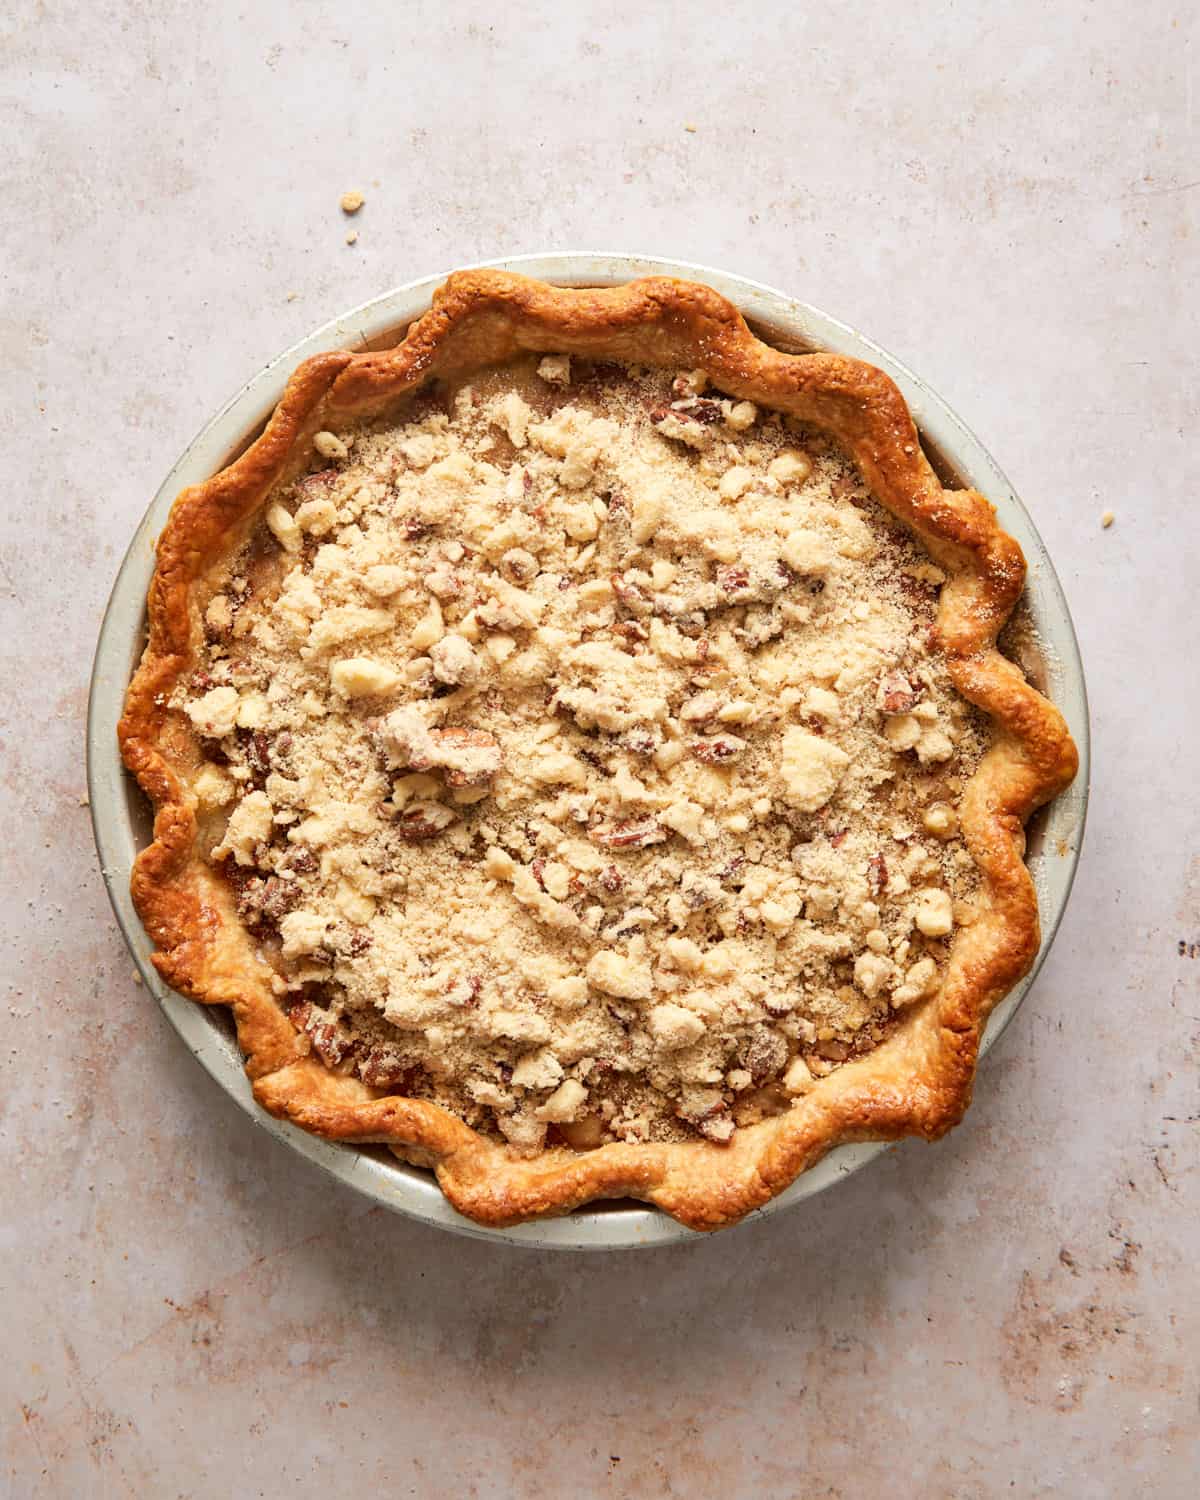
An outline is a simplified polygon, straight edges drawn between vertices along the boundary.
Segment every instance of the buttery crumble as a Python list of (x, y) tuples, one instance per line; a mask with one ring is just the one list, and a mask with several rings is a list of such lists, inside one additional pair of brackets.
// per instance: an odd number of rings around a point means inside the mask
[(203, 738), (207, 758), (193, 780), (205, 840), (277, 975), (276, 992), (324, 1062), (369, 1084), (438, 1100), (475, 1127), (533, 1154), (552, 1136), (581, 1149), (610, 1140), (727, 1139), (887, 1037), (899, 1011), (935, 993), (953, 926), (970, 921), (977, 872), (958, 835), (956, 802), (987, 744), (987, 722), (955, 694), (929, 641), (942, 575), (899, 523), (871, 499), (854, 466), (826, 435), (709, 390), (702, 371), (675, 375), (554, 356), (530, 357), (410, 399), (398, 417), (314, 438), (314, 469), (272, 496), (259, 531), (219, 579), (205, 605), (205, 658), (174, 700)]

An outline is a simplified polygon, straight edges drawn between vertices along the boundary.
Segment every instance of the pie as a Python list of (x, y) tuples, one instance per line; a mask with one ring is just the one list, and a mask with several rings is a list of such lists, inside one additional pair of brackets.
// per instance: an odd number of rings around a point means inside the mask
[(381, 1143), (435, 1175), (454, 1207), (484, 1224), (507, 1225), (603, 1198), (642, 1198), (698, 1230), (728, 1225), (777, 1194), (839, 1141), (941, 1135), (964, 1114), (988, 1011), (1030, 967), (1039, 946), (1038, 903), (1023, 860), (1026, 819), (1073, 778), (1077, 754), (1059, 713), (995, 644), (1023, 591), (1024, 559), (982, 495), (939, 482), (895, 385), (875, 368), (831, 353), (782, 354), (754, 337), (735, 308), (707, 287), (658, 277), (607, 290), (565, 290), (500, 272), (454, 274), (400, 344), (380, 353), (329, 353), (300, 365), (264, 430), (228, 468), (178, 497), (158, 544), (146, 646), (119, 729), (124, 760), (156, 807), (153, 842), (138, 857), (131, 887), (166, 982), (199, 1001), (231, 1007), (258, 1103), (330, 1140)]

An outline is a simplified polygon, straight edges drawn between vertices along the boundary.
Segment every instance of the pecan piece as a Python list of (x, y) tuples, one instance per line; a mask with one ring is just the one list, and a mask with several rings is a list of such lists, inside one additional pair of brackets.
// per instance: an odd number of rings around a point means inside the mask
[(588, 839), (602, 847), (617, 850), (641, 848), (664, 842), (669, 835), (654, 818), (638, 820), (621, 820), (611, 824), (598, 826), (589, 830)]
[(893, 715), (906, 712), (916, 704), (919, 695), (907, 677), (897, 671), (881, 679), (876, 696), (877, 705), (884, 714)]
[(766, 1025), (755, 1026), (749, 1037), (745, 1055), (745, 1066), (759, 1084), (769, 1077), (782, 1071), (787, 1062), (788, 1052), (786, 1041), (779, 1032)]
[(724, 735), (693, 740), (689, 746), (690, 752), (697, 760), (709, 765), (722, 765), (727, 764), (739, 756), (746, 747), (746, 741), (734, 735)]
[(884, 855), (880, 853), (876, 853), (869, 858), (867, 866), (867, 880), (870, 891), (873, 896), (878, 896), (887, 889), (889, 877), (888, 867)]
[(624, 879), (615, 866), (610, 865), (603, 870), (599, 877), (599, 884), (609, 894), (617, 894), (623, 889)]
[(302, 500), (320, 497), (324, 495), (338, 478), (339, 471), (335, 468), (329, 468), (309, 474), (297, 481), (296, 490)]
[(397, 828), (400, 835), (406, 842), (422, 842), (438, 836), (457, 821), (457, 813), (440, 803), (426, 800), (419, 800), (409, 804), (397, 821)]
[(671, 403), (671, 411), (678, 415), (708, 426), (722, 421), (724, 415), (720, 402), (714, 399), (695, 395)]
[(279, 871), (290, 871), (296, 874), (309, 874), (315, 872), (319, 863), (317, 855), (311, 847), (303, 844), (296, 844), (281, 858), (277, 867)]
[(652, 601), (636, 582), (626, 580), (621, 574), (613, 573), (610, 577), (610, 582), (619, 602), (623, 608), (636, 615), (649, 615), (653, 608)]
[(486, 731), (464, 727), (432, 728), (429, 735), (437, 747), (437, 754), (432, 764), (443, 769), (446, 785), (453, 788), (486, 785), (494, 778), (501, 765), (500, 746), (493, 735)]
[(413, 1069), (411, 1061), (391, 1047), (384, 1045), (373, 1045), (358, 1064), (358, 1073), (363, 1082), (373, 1088), (390, 1089), (400, 1086), (406, 1086)]
[(352, 1056), (357, 1049), (357, 1044), (351, 1032), (339, 1019), (308, 1001), (300, 1001), (289, 1008), (289, 1018), (295, 1027), (306, 1034), (313, 1049), (327, 1066), (336, 1067)]
[(457, 979), (447, 992), (446, 999), (449, 1004), (462, 1009), (470, 1009), (477, 1006), (482, 987), (482, 978), (478, 975), (469, 975)]
[(632, 754), (645, 758), (652, 756), (659, 747), (661, 742), (658, 736), (645, 731), (635, 730), (627, 733), (618, 740), (618, 744)]

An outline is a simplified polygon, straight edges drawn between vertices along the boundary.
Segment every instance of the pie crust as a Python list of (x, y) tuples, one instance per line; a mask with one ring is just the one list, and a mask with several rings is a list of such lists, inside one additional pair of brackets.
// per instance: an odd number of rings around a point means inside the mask
[[(730, 1225), (774, 1196), (841, 1142), (939, 1136), (960, 1120), (970, 1100), (980, 1036), (990, 1010), (1030, 968), (1040, 944), (1036, 897), (1024, 860), (1026, 819), (1072, 780), (1078, 757), (1062, 717), (995, 645), (1023, 590), (1025, 567), (1019, 545), (998, 527), (993, 507), (976, 491), (945, 489), (927, 461), (901, 393), (879, 369), (835, 354), (781, 354), (753, 336), (735, 308), (706, 286), (659, 277), (605, 290), (565, 290), (506, 273), (479, 271), (452, 275), (400, 345), (384, 352), (323, 354), (300, 365), (261, 435), (228, 468), (178, 497), (162, 534), (148, 600), (149, 643), (129, 690), (119, 733), (123, 759), (155, 806), (154, 840), (136, 860), (131, 885), (135, 904), (155, 945), (154, 963), (169, 985), (201, 1002), (230, 1005), (256, 1099), (268, 1111), (329, 1139), (386, 1144), (410, 1162), (432, 1168), (453, 1206), (480, 1223), (499, 1226), (568, 1211), (598, 1198), (642, 1198), (698, 1231)], [(681, 370), (702, 369), (720, 393), (792, 416), (831, 434), (852, 457), (876, 500), (909, 528), (945, 575), (936, 616), (936, 645), (956, 692), (991, 718), (992, 742), (964, 790), (957, 810), (962, 837), (980, 875), (973, 922), (956, 930), (935, 995), (908, 1008), (884, 1042), (818, 1081), (784, 1112), (738, 1128), (724, 1145), (704, 1139), (613, 1141), (583, 1152), (558, 1144), (524, 1157), (430, 1100), (393, 1094), (327, 1068), (278, 1001), (270, 967), (239, 920), (228, 887), (208, 862), (199, 832), (195, 780), (204, 756), (192, 721), (171, 702), (196, 665), (205, 640), (200, 598), (214, 569), (242, 546), (277, 486), (305, 470), (315, 435), (385, 415), (432, 379), (455, 381), (529, 351)]]

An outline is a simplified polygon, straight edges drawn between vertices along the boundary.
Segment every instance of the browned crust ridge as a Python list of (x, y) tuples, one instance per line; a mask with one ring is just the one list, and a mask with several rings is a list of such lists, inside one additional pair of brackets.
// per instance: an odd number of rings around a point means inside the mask
[[(154, 944), (153, 962), (169, 985), (201, 1002), (230, 1005), (256, 1099), (266, 1110), (330, 1140), (387, 1143), (406, 1159), (430, 1166), (455, 1209), (493, 1227), (566, 1212), (599, 1197), (647, 1200), (695, 1230), (720, 1229), (771, 1200), (832, 1147), (844, 1142), (939, 1137), (961, 1119), (970, 1101), (980, 1038), (990, 1010), (1031, 967), (1040, 943), (1038, 907), (1024, 859), (1024, 825), (1034, 810), (1068, 785), (1077, 770), (1077, 752), (1060, 713), (995, 646), (1024, 586), (1025, 559), (982, 494), (944, 488), (923, 453), (912, 417), (896, 385), (874, 366), (832, 353), (783, 354), (754, 337), (736, 307), (704, 285), (655, 276), (610, 289), (564, 289), (509, 273), (474, 270), (451, 275), (401, 343), (385, 352), (321, 354), (298, 367), (261, 435), (227, 469), (179, 494), (161, 536), (148, 601), (149, 642), (129, 689), (118, 735), (125, 763), (155, 806), (154, 839), (134, 862), (132, 898)], [(877, 500), (911, 526), (949, 578), (942, 590), (936, 629), (955, 688), (994, 720), (994, 742), (964, 792), (960, 815), (963, 837), (982, 874), (980, 916), (956, 933), (939, 993), (912, 1011), (888, 1042), (823, 1079), (786, 1113), (736, 1132), (731, 1143), (608, 1144), (584, 1153), (553, 1147), (531, 1160), (516, 1157), (434, 1103), (384, 1093), (325, 1069), (275, 1001), (267, 967), (237, 918), (229, 891), (202, 859), (190, 776), (199, 764), (200, 750), (185, 716), (166, 707), (177, 680), (193, 668), (203, 635), (197, 599), (204, 579), (242, 543), (273, 485), (301, 467), (313, 432), (386, 410), (432, 377), (456, 377), (523, 351), (561, 352), (677, 368), (702, 368), (721, 391), (796, 415), (831, 432), (854, 457)]]

